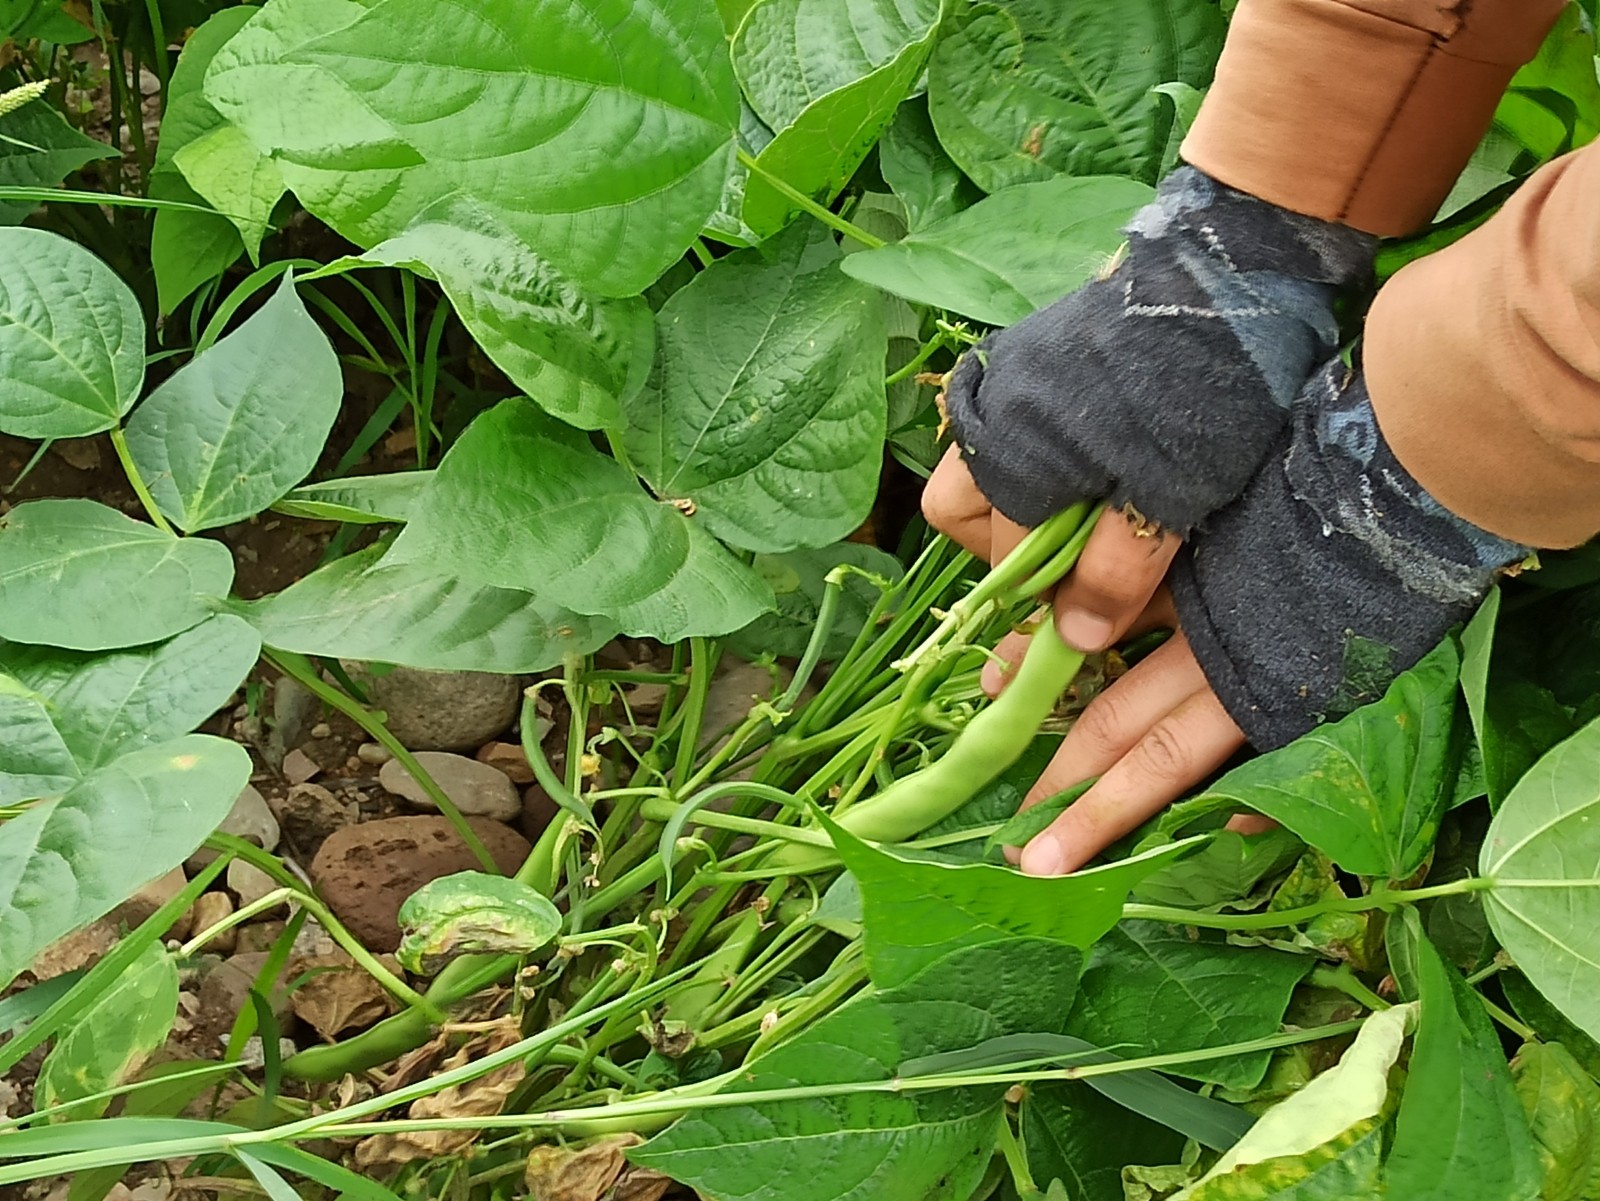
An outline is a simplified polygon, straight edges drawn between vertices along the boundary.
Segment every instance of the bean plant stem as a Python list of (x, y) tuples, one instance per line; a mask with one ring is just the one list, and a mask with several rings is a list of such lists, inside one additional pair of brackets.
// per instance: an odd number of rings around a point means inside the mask
[(739, 163), (752, 173), (759, 176), (798, 207), (829, 227), (853, 239), (870, 249), (879, 249), (886, 245), (883, 240), (858, 227), (798, 190), (759, 164), (756, 159), (741, 147), (736, 150)]
[(1239, 915), (1207, 913), (1162, 906), (1133, 903), (1123, 905), (1123, 919), (1137, 919), (1206, 928), (1235, 931), (1273, 929), (1309, 920), (1326, 913), (1367, 911), (1375, 909), (1389, 909), (1430, 899), (1485, 890), (1494, 886), (1490, 878), (1468, 877), (1443, 884), (1408, 890), (1381, 890), (1365, 896), (1338, 898), (1299, 908)]
[(164, 533), (177, 535), (162, 513), (133, 459), (122, 427), (118, 425), (110, 429), (110, 438), (119, 461), (142, 507), (154, 525)]

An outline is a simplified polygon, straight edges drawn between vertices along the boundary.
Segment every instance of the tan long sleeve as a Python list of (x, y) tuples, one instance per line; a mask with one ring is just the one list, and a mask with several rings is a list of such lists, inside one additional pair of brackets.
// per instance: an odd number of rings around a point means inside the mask
[(1216, 79), (1182, 148), (1184, 159), (1223, 182), (1291, 209), (1387, 236), (1409, 233), (1431, 218), (1492, 120), (1494, 109), (1516, 69), (1531, 58), (1564, 6), (1564, 0), (1242, 0), (1233, 18)]

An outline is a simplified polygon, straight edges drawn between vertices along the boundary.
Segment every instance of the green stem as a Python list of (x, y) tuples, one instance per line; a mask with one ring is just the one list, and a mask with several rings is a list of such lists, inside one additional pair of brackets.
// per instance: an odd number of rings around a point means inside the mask
[(1479, 877), (1468, 877), (1443, 884), (1416, 889), (1379, 891), (1367, 896), (1340, 898), (1298, 908), (1237, 915), (1207, 913), (1162, 906), (1131, 903), (1123, 905), (1123, 919), (1136, 919), (1213, 929), (1237, 931), (1274, 929), (1310, 920), (1327, 913), (1345, 913), (1390, 909), (1424, 900), (1485, 890), (1494, 886), (1491, 879)]
[(1332, 989), (1343, 993), (1370, 1010), (1379, 1011), (1391, 1008), (1391, 1004), (1367, 986), (1347, 963), (1337, 967), (1319, 966), (1311, 973), (1310, 982), (1313, 986)]
[(919, 349), (918, 353), (906, 364), (885, 378), (884, 384), (885, 388), (891, 387), (917, 374), (931, 357), (946, 344), (947, 336), (941, 332)]
[(486, 873), (502, 874), (493, 857), (454, 802), (447, 796), (415, 758), (374, 714), (339, 690), (327, 684), (303, 655), (275, 649), (265, 649), (262, 656), (286, 675), (296, 680), (324, 702), (353, 720), (376, 741), (383, 745), (415, 780), (450, 823)]
[(804, 194), (759, 164), (756, 159), (741, 147), (737, 151), (738, 161), (750, 172), (760, 177), (799, 208), (836, 231), (855, 240), (870, 249), (878, 249), (887, 245), (884, 241), (855, 225)]
[(1022, 1148), (1008, 1117), (1002, 1116), (997, 1144), (1012, 1176), (1013, 1184), (1020, 1199), (1041, 1196), (1041, 1191), (1033, 1177)]
[(109, 434), (118, 459), (143, 509), (157, 528), (168, 534), (176, 534), (162, 513), (133, 459), (122, 426), (111, 427)]

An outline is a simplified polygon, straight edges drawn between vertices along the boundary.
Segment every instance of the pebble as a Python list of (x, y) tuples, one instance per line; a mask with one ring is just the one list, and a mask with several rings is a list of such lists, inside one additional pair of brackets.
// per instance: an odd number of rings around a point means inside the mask
[[(234, 912), (234, 906), (231, 898), (225, 892), (209, 891), (202, 894), (196, 901), (191, 911), (192, 927), (195, 932), (203, 931), (225, 919)], [(230, 954), (236, 949), (237, 937), (237, 928), (230, 928), (215, 937), (205, 944), (207, 949), (218, 954)]]
[(267, 920), (269, 921), (252, 922), (235, 928), (236, 940), (235, 953), (263, 952), (270, 951), (285, 931), (287, 923), (281, 920)]
[[(265, 1052), (263, 1039), (258, 1034), (248, 1038), (240, 1051), (239, 1066), (246, 1070), (258, 1070), (265, 1067)], [(279, 1057), (280, 1061), (287, 1059), (297, 1053), (298, 1047), (294, 1040), (286, 1037), (280, 1037), (278, 1041)], [(227, 1039), (222, 1040), (225, 1046)]]
[(535, 776), (522, 745), (496, 741), (485, 745), (475, 755), (478, 762), (494, 767), (505, 775), (513, 784), (524, 785), (533, 783)]
[(410, 750), (471, 750), (503, 734), (516, 718), (522, 697), (521, 680), (515, 676), (476, 672), (442, 672), (398, 667), (381, 676), (363, 680), (373, 704), (386, 712), (388, 729)]
[(323, 768), (302, 750), (297, 748), (288, 752), (283, 759), (282, 769), (284, 776), (291, 785), (303, 784), (313, 779), (322, 772)]
[(322, 709), (322, 701), (313, 693), (291, 677), (281, 677), (273, 688), (273, 741), (279, 753), (285, 753), (301, 744), (310, 730), (317, 722)]
[(392, 760), (394, 756), (387, 748), (377, 743), (362, 743), (357, 749), (357, 756), (362, 763), (379, 766)]
[[(216, 831), (238, 836), (269, 852), (276, 850), (280, 837), (279, 824), (263, 796), (256, 788), (247, 784)], [(202, 847), (189, 857), (185, 865), (192, 871), (197, 871), (214, 860), (218, 853), (207, 847)]]
[[(363, 945), (376, 952), (392, 952), (399, 945), (398, 910), (404, 900), (429, 880), (464, 871), (482, 870), (480, 864), (443, 815), (386, 818), (346, 827), (325, 840), (310, 869), (320, 895)], [(468, 818), (471, 827), (483, 841), (500, 870), (510, 875), (519, 867), (531, 849), (529, 841), (503, 824), (480, 818)]]
[[(236, 859), (229, 863), (226, 874), (227, 887), (238, 897), (238, 906), (242, 909), (266, 896), (280, 886), (275, 880), (253, 864), (240, 859)], [(280, 905), (262, 912), (278, 912), (284, 906)]]
[(313, 782), (293, 785), (286, 796), (275, 800), (272, 804), (278, 820), (294, 847), (306, 855), (313, 854), (322, 841), (335, 831), (357, 820), (358, 812), (355, 806), (342, 801), (326, 788)]
[(311, 738), (315, 740), (322, 740), (330, 738), (333, 732), (331, 725), (325, 722), (321, 722), (312, 727), (310, 734)]
[[(515, 788), (504, 772), (493, 766), (449, 752), (423, 751), (416, 753), (417, 762), (452, 802), (466, 815), (485, 817), (503, 821), (515, 819), (521, 812), (521, 803)], [(418, 808), (437, 809), (422, 786), (398, 760), (383, 765), (379, 773), (379, 781), (383, 788)]]

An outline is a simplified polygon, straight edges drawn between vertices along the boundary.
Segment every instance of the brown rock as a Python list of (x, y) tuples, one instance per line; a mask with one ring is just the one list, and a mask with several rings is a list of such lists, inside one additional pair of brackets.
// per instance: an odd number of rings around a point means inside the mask
[(294, 846), (303, 854), (312, 855), (332, 833), (356, 820), (358, 812), (355, 806), (342, 801), (326, 788), (314, 783), (293, 785), (285, 797), (274, 799), (271, 804), (278, 821)]
[[(363, 944), (374, 951), (391, 952), (399, 946), (398, 908), (409, 895), (428, 881), (463, 871), (481, 870), (481, 865), (445, 817), (432, 815), (383, 819), (345, 827), (327, 838), (313, 861), (311, 872), (319, 892), (333, 911)], [(529, 842), (510, 828), (489, 819), (468, 818), (471, 828), (478, 834), (501, 870), (509, 874), (519, 867), (531, 849)]]
[[(193, 929), (197, 934), (224, 920), (234, 912), (233, 900), (224, 892), (212, 891), (201, 894), (191, 911)], [(237, 927), (222, 932), (206, 944), (207, 949), (219, 954), (228, 954), (236, 948)]]
[(282, 768), (285, 778), (293, 785), (305, 784), (323, 771), (323, 767), (300, 749), (293, 749), (285, 755)]
[(520, 825), (525, 834), (531, 839), (536, 839), (560, 813), (560, 809), (540, 785), (535, 784), (524, 790), (522, 798), (522, 813)]
[(520, 745), (497, 741), (486, 744), (476, 753), (476, 759), (480, 762), (496, 768), (506, 775), (512, 783), (522, 785), (533, 783), (535, 776), (525, 752)]

